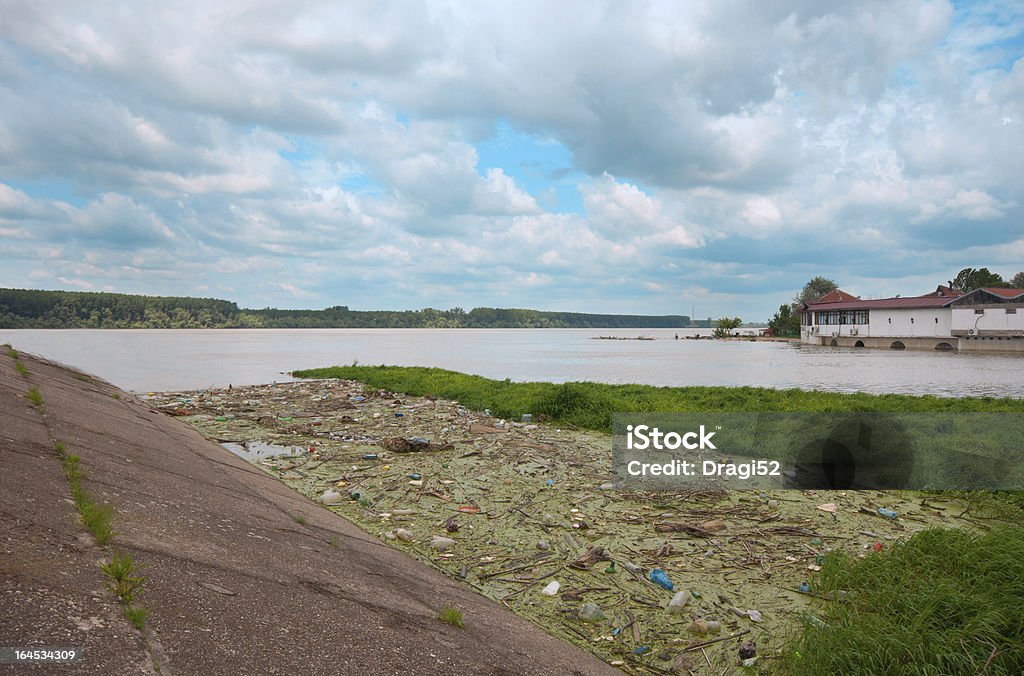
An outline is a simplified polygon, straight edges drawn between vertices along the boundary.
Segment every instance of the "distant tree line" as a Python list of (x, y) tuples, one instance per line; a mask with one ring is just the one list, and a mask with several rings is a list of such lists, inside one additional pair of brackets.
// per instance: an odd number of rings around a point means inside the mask
[(320, 310), (241, 309), (233, 302), (211, 298), (163, 297), (107, 293), (6, 289), (0, 288), (0, 328), (685, 328), (691, 326), (690, 317), (683, 315), (652, 316), (547, 312), (525, 309), (478, 308), (468, 311), (458, 307), (447, 310), (427, 309), (402, 311), (356, 311), (344, 306), (335, 306)]

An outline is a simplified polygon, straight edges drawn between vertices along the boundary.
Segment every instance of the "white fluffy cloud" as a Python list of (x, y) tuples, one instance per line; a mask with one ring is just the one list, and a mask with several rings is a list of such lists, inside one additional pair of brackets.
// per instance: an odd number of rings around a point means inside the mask
[[(243, 304), (382, 307), (496, 304), (507, 298), (536, 307), (679, 312), (698, 288), (725, 312), (764, 317), (808, 277), (820, 273), (879, 292), (911, 293), (898, 284), (946, 278), (964, 265), (1004, 265), (1006, 275), (1017, 271), (1005, 254), (1022, 240), (1020, 159), (1024, 143), (1024, 12), (1012, 2), (953, 5), (942, 0), (871, 2), (516, 3), (366, 2), (346, 3), (53, 3), (4, 5), (0, 60), (0, 253), (9, 263), (0, 284), (229, 295)], [(477, 149), (500, 125), (543, 140), (569, 158), (557, 173), (510, 153), (484, 155)], [(565, 191), (564, 175), (575, 176), (576, 190)]]

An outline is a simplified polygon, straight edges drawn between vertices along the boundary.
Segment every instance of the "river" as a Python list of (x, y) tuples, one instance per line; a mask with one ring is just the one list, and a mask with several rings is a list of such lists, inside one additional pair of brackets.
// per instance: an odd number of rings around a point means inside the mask
[[(1024, 356), (832, 348), (773, 342), (685, 340), (695, 330), (527, 329), (319, 329), (221, 330), (0, 330), (0, 342), (91, 372), (125, 389), (142, 392), (263, 383), (288, 379), (290, 370), (353, 363), (434, 366), (501, 379), (562, 382), (576, 380), (668, 386), (699, 385), (754, 386), (855, 392), (1024, 397)], [(652, 341), (592, 339), (599, 336), (654, 337)]]

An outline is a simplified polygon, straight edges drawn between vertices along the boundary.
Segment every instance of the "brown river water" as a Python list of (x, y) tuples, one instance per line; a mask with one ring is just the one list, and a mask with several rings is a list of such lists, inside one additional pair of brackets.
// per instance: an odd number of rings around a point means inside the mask
[[(83, 369), (128, 390), (144, 392), (286, 381), (291, 370), (352, 363), (432, 366), (514, 381), (590, 381), (668, 386), (718, 385), (959, 396), (1024, 397), (1024, 355), (989, 355), (815, 347), (773, 342), (686, 340), (695, 330), (651, 329), (288, 329), (242, 330), (0, 330), (0, 342)], [(656, 340), (594, 340), (596, 336), (652, 337)]]

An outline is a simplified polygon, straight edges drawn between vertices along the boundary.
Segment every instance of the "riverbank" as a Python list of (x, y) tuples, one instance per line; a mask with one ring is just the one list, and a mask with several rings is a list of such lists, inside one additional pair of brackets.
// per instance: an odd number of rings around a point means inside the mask
[[(1019, 411), (1020, 401), (961, 401), (924, 397), (885, 397), (729, 388), (650, 388), (585, 384), (508, 383), (429, 369), (346, 367), (340, 373), (370, 381), (328, 380), (153, 395), (148, 403), (188, 422), (208, 438), (222, 442), (308, 497), (328, 502), (330, 508), (385, 542), (422, 560), (612, 664), (638, 674), (675, 670), (717, 673), (739, 669), (743, 645), (754, 640), (761, 665), (770, 669), (802, 627), (801, 618), (825, 613), (824, 603), (807, 585), (833, 554), (843, 552), (857, 560), (884, 551), (930, 527), (985, 527), (958, 498), (903, 492), (734, 491), (726, 494), (646, 495), (619, 491), (610, 486), (610, 438), (601, 432), (565, 427), (568, 420), (601, 426), (606, 407), (625, 401), (669, 411), (674, 406), (772, 410), (942, 410), (949, 407), (1001, 406)], [(663, 570), (675, 587), (671, 593), (649, 580), (653, 570)], [(552, 418), (548, 424), (517, 422), (526, 410)], [(685, 592), (680, 613), (670, 612), (667, 605), (681, 591)], [(553, 406), (540, 414), (537, 402)], [(878, 508), (897, 514), (887, 519)]]
[[(478, 594), (389, 547), (183, 425), (140, 404), (132, 395), (83, 373), (7, 348), (0, 353), (0, 498), (3, 528), (0, 563), (0, 636), (6, 646), (85, 648), (84, 659), (74, 665), (76, 673), (294, 674), (301, 673), (360, 673), (377, 674), (614, 673), (607, 665), (555, 639)], [(128, 555), (145, 579), (134, 601), (149, 614), (129, 622), (98, 563), (112, 561), (114, 554)], [(102, 546), (83, 524), (61, 460), (74, 456), (79, 486), (97, 506), (110, 508), (113, 536)], [(0, 673), (20, 673), (26, 668), (0, 664)], [(459, 611), (463, 627), (453, 626)]]

